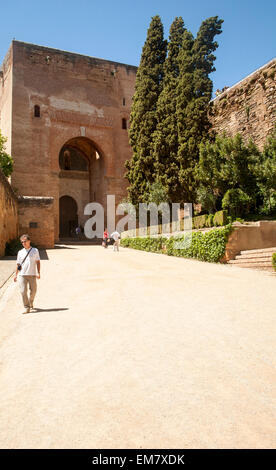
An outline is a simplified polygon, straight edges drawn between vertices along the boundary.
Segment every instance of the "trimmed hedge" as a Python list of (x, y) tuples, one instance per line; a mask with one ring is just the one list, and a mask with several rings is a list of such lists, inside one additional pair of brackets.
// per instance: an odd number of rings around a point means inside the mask
[[(175, 256), (187, 258), (193, 258), (204, 261), (213, 262), (219, 262), (224, 255), (227, 241), (232, 229), (232, 225), (230, 224), (223, 228), (210, 230), (209, 232), (197, 232), (189, 233), (179, 237), (162, 238), (164, 237), (154, 238), (147, 237), (141, 238), (125, 238), (121, 240), (121, 245), (127, 247), (145, 251), (160, 253), (165, 253), (170, 256)], [(187, 248), (184, 244), (188, 244)]]
[(227, 211), (223, 210), (216, 212), (213, 219), (213, 222), (215, 226), (223, 226), (227, 224), (227, 218), (228, 216)]
[(133, 248), (139, 250), (151, 252), (161, 253), (164, 252), (164, 247), (167, 240), (166, 238), (158, 237), (159, 238), (141, 237), (138, 237), (134, 238), (127, 238), (121, 239), (120, 244), (121, 246)]
[(209, 214), (209, 215), (206, 221), (206, 227), (213, 227), (214, 225), (214, 216), (213, 214)]
[[(214, 214), (206, 214), (198, 216), (192, 218), (192, 228), (194, 229), (209, 228), (219, 226), (225, 226), (232, 222), (232, 218), (228, 217), (227, 211), (222, 210), (217, 212)], [(169, 232), (179, 231), (177, 230), (184, 231), (184, 219), (178, 221), (169, 223), (170, 228)], [(159, 226), (155, 226), (156, 234), (162, 235), (162, 225), (157, 225)], [(145, 232), (143, 235), (150, 236), (150, 226), (144, 228)], [(127, 236), (132, 237), (135, 231), (124, 232)], [(139, 234), (139, 228), (136, 229), (136, 236), (140, 235)]]
[(206, 226), (206, 223), (208, 219), (208, 215), (206, 213), (205, 215), (199, 216), (194, 217), (193, 220), (193, 228), (196, 229), (202, 228)]
[(207, 214), (201, 216), (197, 216), (193, 218), (193, 228), (196, 229), (215, 226), (224, 226), (227, 224), (228, 220), (228, 216), (227, 211), (223, 210), (215, 213), (214, 215), (212, 214), (207, 215)]
[(275, 272), (276, 270), (276, 254), (275, 252), (272, 256), (272, 262)]

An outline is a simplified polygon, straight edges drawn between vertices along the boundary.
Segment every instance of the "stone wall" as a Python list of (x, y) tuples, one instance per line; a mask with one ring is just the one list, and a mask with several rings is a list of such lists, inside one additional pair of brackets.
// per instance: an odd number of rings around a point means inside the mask
[(259, 221), (254, 223), (248, 224), (243, 224), (235, 223), (234, 228), (232, 232), (229, 237), (226, 247), (225, 258), (224, 256), (223, 262), (228, 261), (234, 259), (236, 255), (240, 253), (240, 251), (244, 250), (263, 249), (267, 248), (276, 247), (276, 221)]
[[(44, 47), (13, 41), (12, 46), (13, 68), (12, 78), (13, 82), (12, 108), (12, 143), (11, 154), (14, 160), (14, 169), (11, 179), (11, 183), (21, 195), (54, 197), (55, 239), (59, 240), (59, 198), (65, 194), (74, 198), (77, 194), (77, 202), (82, 212), (80, 220), (83, 224), (83, 207), (92, 200), (95, 191), (97, 201), (105, 206), (106, 194), (115, 194), (118, 202), (126, 195), (127, 182), (124, 177), (125, 170), (124, 162), (131, 157), (131, 150), (128, 141), (128, 131), (121, 126), (124, 118), (129, 123), (130, 110), (137, 68), (132, 66)], [(89, 180), (78, 180), (72, 176), (71, 180), (62, 178), (59, 157), (62, 147), (69, 143), (83, 151), (89, 162)], [(96, 163), (91, 151), (93, 145), (101, 158)], [(35, 105), (40, 107), (40, 116), (36, 117), (34, 113)], [(6, 120), (6, 114), (2, 111), (2, 119)], [(94, 167), (98, 163), (98, 174)]]
[(268, 135), (270, 134), (275, 124), (276, 120), (276, 59), (274, 59), (235, 85), (227, 89), (216, 97), (211, 103), (211, 108), (210, 115), (214, 130), (220, 134), (225, 131), (227, 135), (232, 136), (239, 132), (244, 136), (247, 141), (252, 138), (259, 147), (262, 148)]
[(17, 237), (18, 233), (18, 205), (17, 198), (10, 185), (8, 181), (0, 169), (0, 256), (4, 256), (5, 252), (5, 246), (7, 242)]
[(53, 198), (49, 197), (32, 197), (22, 196), (18, 198), (19, 204), (19, 232), (21, 236), (24, 233), (28, 233), (32, 241), (40, 248), (54, 248), (54, 213)]
[(2, 65), (2, 69), (0, 72), (0, 129), (2, 134), (7, 138), (7, 142), (5, 148), (8, 154), (11, 154), (12, 136), (12, 108), (11, 104), (12, 102), (13, 80), (12, 78), (13, 74), (13, 50), (11, 45)]

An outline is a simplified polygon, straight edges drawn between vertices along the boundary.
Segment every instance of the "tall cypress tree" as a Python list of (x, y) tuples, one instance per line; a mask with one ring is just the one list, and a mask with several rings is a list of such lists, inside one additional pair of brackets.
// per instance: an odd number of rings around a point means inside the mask
[(183, 37), (183, 42), (178, 56), (179, 68), (179, 78), (177, 88), (177, 101), (175, 119), (177, 124), (178, 140), (177, 160), (178, 168), (177, 190), (179, 202), (190, 202), (190, 198), (193, 169), (193, 159), (190, 154), (184, 147), (185, 138), (188, 141), (191, 123), (187, 114), (188, 105), (194, 99), (194, 89), (193, 85), (195, 66), (194, 58), (193, 54), (194, 38), (190, 31), (185, 31)]
[(162, 89), (164, 70), (164, 63), (166, 56), (167, 43), (164, 39), (163, 26), (159, 15), (153, 17), (148, 30), (146, 42), (143, 47), (141, 59), (137, 72), (135, 90), (131, 112), (129, 133), (130, 143), (133, 151), (133, 155), (132, 159), (126, 162), (127, 171), (126, 176), (130, 184), (128, 190), (129, 198), (133, 204), (137, 204), (145, 199), (149, 183), (154, 182), (154, 161), (152, 143), (152, 137), (157, 125), (156, 111), (158, 98)]
[(179, 74), (179, 64), (178, 59), (179, 51), (182, 45), (184, 29), (184, 22), (182, 17), (176, 17), (171, 26), (170, 31), (168, 47), (168, 54), (164, 66), (164, 84), (158, 100), (156, 116), (157, 116), (157, 128), (153, 138), (155, 166), (155, 172), (156, 178), (165, 188), (168, 194), (169, 198), (172, 202), (177, 198), (178, 176), (179, 169), (177, 160), (178, 144), (178, 140), (177, 123), (175, 118), (177, 98), (177, 86)]
[(199, 145), (207, 136), (210, 126), (208, 118), (208, 107), (212, 94), (212, 81), (208, 75), (215, 70), (214, 65), (215, 57), (213, 53), (219, 45), (214, 40), (216, 35), (221, 33), (221, 26), (223, 22), (216, 16), (203, 21), (196, 38), (192, 43), (192, 38), (187, 36), (184, 38), (183, 47), (180, 53), (179, 59), (180, 69), (180, 76), (178, 92), (179, 98), (177, 109), (178, 137), (179, 141), (178, 156), (180, 168), (179, 179), (182, 189), (182, 195), (187, 202), (195, 200), (195, 186), (194, 171), (199, 155)]

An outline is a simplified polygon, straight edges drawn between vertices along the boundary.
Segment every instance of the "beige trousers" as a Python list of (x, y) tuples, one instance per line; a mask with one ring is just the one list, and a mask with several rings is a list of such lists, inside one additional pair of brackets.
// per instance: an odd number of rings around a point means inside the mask
[[(24, 307), (27, 308), (33, 305), (33, 304), (37, 289), (36, 276), (23, 275), (19, 275), (18, 277), (19, 281), (19, 286), (22, 297)], [(28, 297), (27, 288), (29, 284), (30, 294), (29, 299)]]
[(119, 240), (115, 241), (114, 242), (113, 247), (113, 251), (115, 251), (117, 247), (117, 251), (119, 251)]

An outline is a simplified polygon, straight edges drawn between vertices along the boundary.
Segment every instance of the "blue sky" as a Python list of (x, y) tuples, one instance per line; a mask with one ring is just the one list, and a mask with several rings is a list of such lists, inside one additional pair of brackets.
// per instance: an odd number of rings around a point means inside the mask
[(215, 90), (226, 85), (230, 86), (270, 60), (276, 55), (276, 35), (275, 30), (276, 2), (271, 0), (144, 0), (77, 0), (15, 0), (1, 2), (0, 55), (1, 63), (13, 38), (23, 41), (130, 64), (138, 66), (147, 31), (152, 16), (159, 14), (164, 25), (165, 37), (168, 36), (170, 25), (176, 16), (182, 16), (187, 27), (195, 35), (203, 19), (217, 15), (224, 20), (223, 33), (218, 37), (219, 47), (216, 52), (217, 60), (215, 65), (217, 70), (212, 75)]

